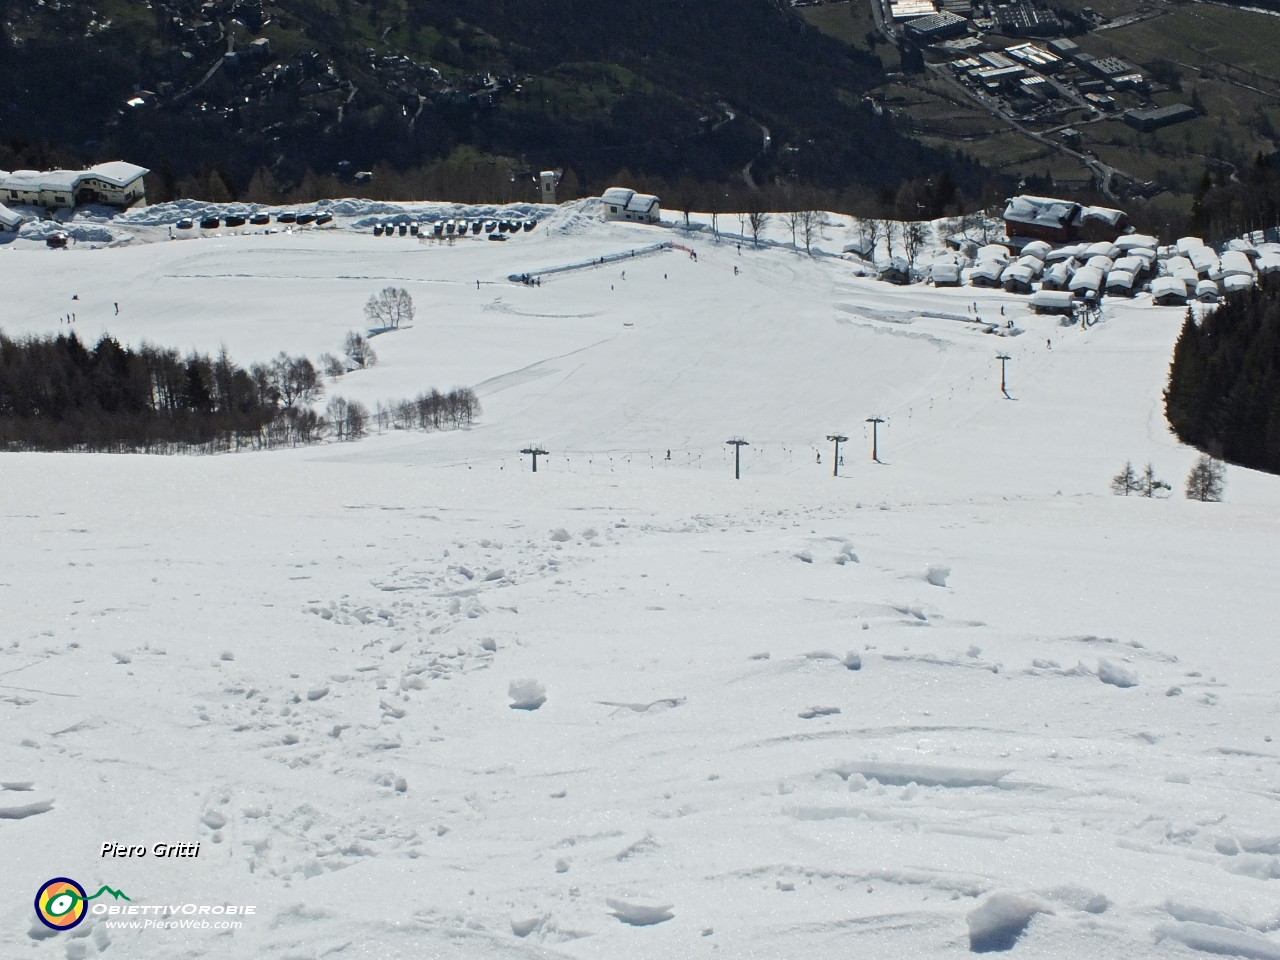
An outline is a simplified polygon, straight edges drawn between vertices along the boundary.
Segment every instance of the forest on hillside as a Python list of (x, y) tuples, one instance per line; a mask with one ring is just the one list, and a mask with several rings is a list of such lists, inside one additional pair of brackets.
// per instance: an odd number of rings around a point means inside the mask
[(357, 440), (369, 429), (442, 430), (470, 425), (481, 411), (477, 397), (470, 388), (424, 392), (412, 399), (378, 405), (372, 414), (360, 404), (334, 396), (322, 414), (313, 408), (326, 392), (321, 373), (308, 358), (281, 353), (274, 360), (242, 369), (223, 351), (216, 357), (144, 344), (134, 349), (105, 334), (90, 348), (73, 332), (54, 336), (11, 338), (0, 332), (0, 450), (67, 450), (109, 452), (217, 452), (290, 446), (328, 439)]
[[(596, 192), (623, 173), (673, 186), (681, 181), (730, 189), (778, 186), (867, 199), (945, 171), (965, 195), (975, 197), (992, 178), (964, 156), (941, 153), (898, 134), (888, 113), (873, 109), (865, 94), (882, 78), (878, 57), (835, 42), (801, 20), (781, 0), (556, 0), (120, 0), (110, 19), (94, 9), (94, 0), (12, 0), (0, 28), (0, 111), (10, 167), (73, 164), (122, 157), (150, 168), (149, 199), (296, 199), (319, 193), (452, 193), (455, 200), (530, 200), (538, 169), (565, 169), (568, 191)], [(372, 181), (352, 181), (358, 170), (374, 173)]]
[(1198, 323), (1190, 310), (1176, 345), (1165, 395), (1166, 417), (1180, 440), (1227, 462), (1280, 474), (1280, 285), (1270, 283), (1245, 293), (1231, 294), (1220, 308), (1206, 314)]

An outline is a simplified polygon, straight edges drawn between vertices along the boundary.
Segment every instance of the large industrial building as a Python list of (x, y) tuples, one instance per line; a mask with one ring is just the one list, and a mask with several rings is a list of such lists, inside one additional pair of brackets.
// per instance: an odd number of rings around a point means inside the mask
[(1124, 112), (1123, 117), (1125, 123), (1143, 132), (1149, 132), (1159, 128), (1193, 119), (1198, 115), (1194, 108), (1185, 104), (1174, 104), (1168, 106), (1152, 109), (1129, 109)]

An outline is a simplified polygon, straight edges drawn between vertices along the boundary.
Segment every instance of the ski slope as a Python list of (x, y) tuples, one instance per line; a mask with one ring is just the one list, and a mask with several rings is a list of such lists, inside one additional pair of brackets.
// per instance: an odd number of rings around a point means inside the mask
[[(1118, 302), (1088, 331), (1027, 313), (1024, 299), (994, 291), (900, 288), (857, 277), (847, 262), (597, 221), (571, 206), (503, 245), (468, 239), (447, 247), (341, 229), (165, 241), (162, 227), (124, 246), (51, 252), (23, 240), (0, 249), (7, 334), (57, 333), (73, 311), (78, 335), (229, 352), (239, 364), (338, 350), (370, 294), (391, 283), (412, 292), (415, 324), (374, 338), (380, 364), (328, 384), (329, 393), (373, 404), (464, 384), (478, 391), (484, 415), (466, 432), (378, 434), (358, 442), (210, 458), (9, 454), (0, 459), (0, 604), (7, 613), (0, 665), (0, 953), (20, 958), (257, 958), (956, 957), (977, 946), (1029, 957), (1280, 956), (1279, 732), (1272, 596), (1280, 503), (1277, 478), (1231, 468), (1225, 504), (1111, 497), (1108, 479), (1129, 460), (1180, 486), (1196, 455), (1167, 432), (1160, 396), (1183, 311)], [(121, 890), (151, 914), (95, 915), (63, 934), (37, 923), (31, 898), (53, 876)], [(113, 928), (186, 903), (255, 905), (233, 930)], [(669, 239), (696, 247), (546, 277), (538, 288), (505, 279)], [(102, 844), (201, 843), (197, 858), (100, 857)], [(518, 450), (534, 442), (549, 451), (535, 476)], [(840, 477), (832, 477), (832, 433), (848, 435)], [(731, 437), (742, 437), (742, 480), (734, 481)], [(1001, 394), (999, 353), (1008, 355), (1008, 398)], [(877, 464), (866, 419), (879, 417)]]

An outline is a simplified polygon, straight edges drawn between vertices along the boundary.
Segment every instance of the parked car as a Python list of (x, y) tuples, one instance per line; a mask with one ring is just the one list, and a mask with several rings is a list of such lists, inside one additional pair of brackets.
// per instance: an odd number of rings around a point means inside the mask
[(316, 215), (312, 213), (301, 213), (296, 215), (296, 219), (295, 222), (299, 224), (308, 224), (314, 222), (316, 218)]
[(252, 225), (265, 225), (270, 223), (270, 215), (265, 213), (259, 213), (250, 217), (248, 222)]
[(323, 225), (331, 222), (333, 219), (332, 215), (325, 213), (316, 216), (315, 221), (316, 225)]
[(506, 235), (498, 233), (493, 233), (488, 236), (489, 241), (505, 241), (508, 239)]
[(220, 219), (217, 217), (206, 217), (200, 221), (200, 225), (201, 229), (217, 229), (220, 225)]
[(194, 221), (190, 218), (182, 218), (175, 225), (177, 229), (184, 230), (188, 230), (194, 228)]
[(225, 219), (225, 225), (228, 227), (234, 227), (243, 226), (246, 222), (246, 218), (238, 215), (228, 215)]
[(69, 239), (67, 234), (62, 232), (58, 232), (47, 237), (45, 242), (48, 247), (52, 249), (66, 248)]
[(277, 216), (276, 221), (278, 223), (292, 223), (296, 222), (297, 216), (294, 212), (282, 212)]

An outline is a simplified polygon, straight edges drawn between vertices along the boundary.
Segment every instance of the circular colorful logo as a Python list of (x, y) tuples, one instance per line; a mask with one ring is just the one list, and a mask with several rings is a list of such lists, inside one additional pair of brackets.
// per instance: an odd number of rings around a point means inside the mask
[(36, 895), (34, 904), (37, 915), (44, 925), (55, 930), (65, 930), (75, 927), (83, 920), (86, 910), (86, 893), (83, 887), (74, 880), (59, 877), (51, 879), (43, 884)]

